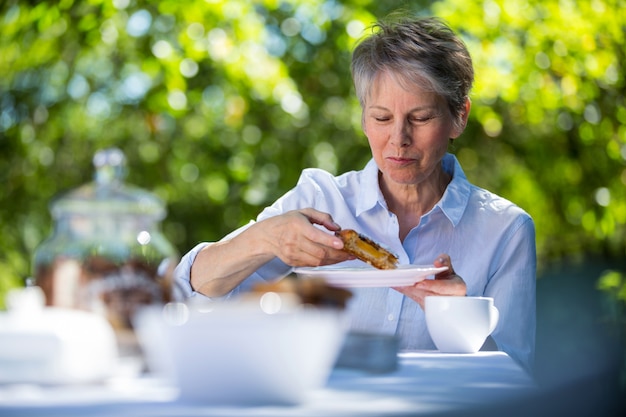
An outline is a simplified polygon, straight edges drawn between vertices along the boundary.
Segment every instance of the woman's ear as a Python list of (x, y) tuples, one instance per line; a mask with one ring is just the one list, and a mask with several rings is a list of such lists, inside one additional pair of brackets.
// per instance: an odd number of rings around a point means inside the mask
[(455, 127), (453, 134), (452, 139), (456, 138), (461, 135), (465, 128), (467, 124), (468, 119), (471, 107), (471, 101), (469, 97), (466, 97), (464, 108), (463, 112), (460, 114), (458, 123)]

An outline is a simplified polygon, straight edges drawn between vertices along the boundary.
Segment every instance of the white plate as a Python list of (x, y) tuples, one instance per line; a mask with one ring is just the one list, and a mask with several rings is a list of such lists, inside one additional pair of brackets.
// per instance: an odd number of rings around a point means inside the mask
[(328, 284), (343, 287), (384, 287), (409, 286), (414, 284), (440, 272), (447, 270), (447, 267), (435, 267), (431, 265), (400, 265), (397, 269), (387, 270), (377, 269), (371, 266), (353, 267), (326, 266), (310, 268), (295, 268), (294, 271), (297, 275), (303, 278), (317, 277), (325, 279)]

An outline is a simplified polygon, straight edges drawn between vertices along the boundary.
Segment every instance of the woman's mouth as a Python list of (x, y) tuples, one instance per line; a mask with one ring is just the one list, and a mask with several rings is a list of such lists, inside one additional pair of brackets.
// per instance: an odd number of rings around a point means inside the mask
[(385, 158), (390, 162), (397, 165), (405, 165), (413, 163), (415, 161), (413, 158), (394, 156), (390, 157)]

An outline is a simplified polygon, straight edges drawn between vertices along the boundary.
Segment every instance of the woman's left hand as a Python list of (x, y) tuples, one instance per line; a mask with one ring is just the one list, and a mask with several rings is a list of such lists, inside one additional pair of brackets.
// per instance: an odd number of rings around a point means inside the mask
[(448, 266), (448, 269), (436, 275), (434, 279), (427, 279), (419, 282), (412, 286), (398, 287), (392, 287), (396, 290), (414, 300), (424, 309), (424, 299), (426, 296), (437, 295), (462, 296), (466, 296), (466, 285), (463, 279), (454, 272), (449, 255), (442, 253), (434, 262), (434, 267)]

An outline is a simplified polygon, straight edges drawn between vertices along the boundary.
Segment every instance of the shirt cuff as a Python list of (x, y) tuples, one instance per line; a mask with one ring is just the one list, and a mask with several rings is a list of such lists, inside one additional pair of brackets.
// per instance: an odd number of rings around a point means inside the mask
[(197, 255), (202, 249), (211, 244), (208, 242), (204, 242), (197, 245), (191, 250), (184, 255), (177, 266), (174, 271), (174, 290), (175, 298), (179, 301), (183, 301), (189, 298), (198, 296), (208, 298), (201, 294), (193, 290), (190, 281), (190, 277), (191, 267)]

